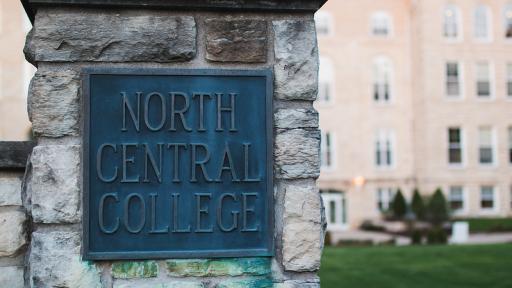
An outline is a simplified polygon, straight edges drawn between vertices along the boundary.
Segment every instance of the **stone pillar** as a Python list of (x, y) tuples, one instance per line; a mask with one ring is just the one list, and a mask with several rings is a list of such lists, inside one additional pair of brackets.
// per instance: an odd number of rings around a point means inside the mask
[[(37, 143), (30, 158), (31, 168), (28, 172), (26, 190), (27, 196), (26, 207), (31, 220), (30, 254), (27, 258), (25, 287), (319, 287), (318, 271), (323, 243), (323, 221), (320, 195), (315, 181), (319, 174), (320, 133), (318, 129), (318, 115), (312, 105), (317, 96), (318, 73), (318, 52), (313, 14), (325, 1), (320, 0), (262, 1), (196, 1), (110, 1), (104, 5), (102, 1), (50, 0), (25, 0), (25, 8), (33, 20), (33, 29), (28, 35), (25, 50), (26, 58), (38, 68), (30, 86), (28, 109)], [(150, 259), (131, 261), (84, 261), (81, 255), (83, 210), (82, 132), (81, 128), (83, 91), (80, 72), (85, 68), (131, 68), (272, 69), (274, 77), (273, 125), (274, 129), (274, 257), (196, 259)]]

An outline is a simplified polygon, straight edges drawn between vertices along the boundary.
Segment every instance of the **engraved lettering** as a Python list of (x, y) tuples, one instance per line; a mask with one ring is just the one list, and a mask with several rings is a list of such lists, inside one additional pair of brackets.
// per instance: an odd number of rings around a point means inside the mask
[[(190, 105), (189, 102), (188, 98), (186, 94), (181, 92), (172, 92), (171, 94), (170, 92), (171, 98), (171, 127), (168, 131), (177, 131), (176, 126), (176, 119), (175, 121), (176, 116), (178, 116), (181, 122), (184, 129), (184, 130), (189, 131), (189, 132), (193, 130), (188, 126), (185, 118), (185, 114), (188, 110)], [(176, 108), (176, 98), (178, 97), (182, 98), (184, 102), (184, 106), (182, 109), (178, 110)]]
[(126, 127), (126, 111), (128, 110), (130, 118), (131, 118), (134, 126), (137, 132), (141, 131), (140, 130), (140, 103), (142, 92), (137, 92), (136, 95), (136, 105), (137, 103), (136, 110), (137, 111), (136, 116), (132, 107), (129, 102), (127, 97), (126, 92), (121, 92), (122, 99), (123, 99), (122, 103), (123, 117), (123, 126), (121, 130), (122, 131), (129, 131)]
[[(213, 228), (212, 225), (211, 225), (206, 228), (201, 228), (202, 218), (203, 213), (206, 217), (206, 219), (208, 219), (209, 209), (209, 200), (211, 200), (212, 194), (210, 193), (197, 193), (195, 194), (196, 200), (196, 228), (195, 232), (200, 233), (206, 233), (213, 232)], [(202, 198), (207, 198), (208, 200), (207, 204), (205, 208), (202, 207)]]
[[(191, 177), (190, 182), (196, 182), (198, 181), (196, 177), (196, 169), (199, 168), (202, 172), (204, 178), (206, 182), (212, 182), (212, 180), (208, 175), (205, 165), (210, 159), (210, 153), (206, 144), (191, 144)], [(205, 151), (205, 155), (203, 159), (201, 160), (197, 160), (197, 153), (198, 147), (200, 147)]]
[(117, 217), (114, 225), (111, 229), (107, 229), (105, 226), (104, 222), (104, 218), (105, 202), (106, 204), (108, 198), (113, 198), (114, 202), (118, 204), (119, 200), (117, 194), (118, 193), (108, 193), (103, 195), (100, 199), (99, 205), (98, 216), (99, 225), (101, 232), (105, 233), (106, 234), (114, 234), (119, 228), (120, 219)]
[(110, 143), (106, 143), (104, 144), (103, 144), (98, 148), (96, 160), (96, 165), (97, 175), (100, 180), (106, 183), (110, 183), (115, 181), (118, 175), (118, 167), (114, 165), (114, 172), (112, 176), (108, 178), (104, 176), (102, 168), (103, 167), (102, 162), (103, 164), (103, 151), (104, 151), (106, 147), (110, 147), (113, 151), (115, 153), (117, 153), (117, 149), (116, 145)]
[(151, 202), (151, 229), (149, 232), (149, 233), (154, 234), (161, 234), (168, 233), (169, 229), (169, 227), (168, 225), (163, 228), (159, 230), (157, 230), (156, 225), (157, 227), (156, 220), (156, 200), (158, 196), (156, 193), (152, 193), (150, 194)]
[(205, 120), (204, 113), (204, 103), (205, 97), (212, 98), (212, 95), (208, 93), (194, 93), (192, 97), (193, 100), (196, 96), (199, 98), (199, 126), (198, 130), (199, 132), (203, 132), (206, 131), (205, 127), (204, 118)]
[(216, 131), (222, 132), (224, 130), (222, 126), (222, 113), (225, 112), (229, 112), (230, 114), (230, 123), (231, 123), (229, 131), (232, 132), (236, 132), (237, 130), (235, 126), (235, 118), (236, 112), (235, 97), (238, 95), (235, 93), (231, 93), (229, 94), (230, 98), (230, 106), (226, 107), (222, 106), (222, 99), (224, 94), (220, 93), (215, 93), (217, 102), (217, 126)]
[(256, 193), (242, 193), (242, 232), (254, 232), (259, 231), (259, 226), (257, 223), (253, 228), (249, 228), (248, 225), (248, 220), (249, 214), (253, 214), (255, 213), (255, 209), (248, 206), (248, 198), (251, 197), (258, 198), (258, 194)]
[(225, 193), (220, 196), (217, 208), (217, 223), (221, 231), (226, 232), (230, 232), (236, 230), (238, 226), (238, 217), (239, 211), (231, 211), (232, 217), (232, 224), (231, 226), (226, 228), (223, 223), (222, 215), (224, 200), (225, 199), (229, 197), (230, 198), (234, 201), (237, 201), (235, 194), (229, 193)]
[(148, 162), (149, 162), (151, 166), (153, 171), (156, 176), (159, 183), (162, 183), (162, 173), (163, 153), (162, 149), (164, 145), (165, 144), (157, 144), (158, 150), (158, 155), (159, 163), (157, 166), (155, 158), (153, 154), (149, 148), (148, 144), (143, 144), (143, 145), (145, 149), (144, 174), (144, 178), (143, 182), (147, 183), (151, 182), (150, 181), (148, 177)]
[[(144, 200), (141, 195), (140, 195), (136, 193), (131, 193), (133, 194), (129, 194), (125, 200), (124, 207), (124, 224), (127, 231), (133, 234), (137, 234), (141, 232), (144, 226), (146, 221), (145, 216), (146, 216), (145, 209), (145, 204)], [(133, 203), (132, 199), (134, 199), (137, 198), (140, 205), (139, 214), (139, 218), (140, 220), (138, 224), (135, 228), (130, 225), (129, 217), (130, 215), (130, 205), (132, 201)]]
[[(166, 120), (166, 108), (165, 110), (166, 105), (164, 97), (159, 93), (155, 92), (153, 92), (147, 96), (145, 100), (144, 111), (144, 118), (146, 126), (150, 131), (158, 131), (164, 127)], [(160, 103), (159, 107), (161, 108), (160, 116), (161, 115), (160, 119), (160, 123), (156, 126), (152, 126), (150, 123), (149, 118), (150, 113), (149, 110), (150, 102), (153, 96), (155, 96), (160, 99)]]
[[(223, 154), (223, 156), (221, 162), (221, 166), (219, 170), (218, 176), (216, 180), (217, 182), (221, 182), (222, 176), (225, 170), (226, 171), (230, 172), (232, 182), (239, 182), (240, 180), (238, 179), (236, 174), (234, 165), (228, 143), (225, 143), (225, 148)], [(228, 161), (228, 165), (230, 166), (225, 166), (226, 158)]]
[(130, 147), (138, 148), (138, 144), (134, 143), (128, 143), (124, 144), (121, 144), (122, 148), (123, 162), (122, 161), (123, 167), (123, 177), (121, 181), (121, 183), (137, 183), (141, 180), (139, 175), (135, 175), (134, 178), (127, 178), (127, 174), (128, 164), (134, 164), (135, 162), (135, 157), (132, 157), (128, 158), (127, 156), (127, 152)]

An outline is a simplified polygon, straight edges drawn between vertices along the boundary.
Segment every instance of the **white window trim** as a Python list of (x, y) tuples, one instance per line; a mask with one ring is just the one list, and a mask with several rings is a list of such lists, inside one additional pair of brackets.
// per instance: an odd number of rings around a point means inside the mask
[(512, 101), (512, 95), (508, 95), (508, 86), (509, 80), (512, 84), (512, 70), (510, 74), (509, 73), (509, 65), (511, 65), (512, 67), (512, 61), (507, 61), (505, 64), (505, 73), (504, 71), (505, 79), (505, 84), (504, 82), (505, 89), (505, 97), (507, 101)]
[[(480, 185), (478, 189), (479, 189), (479, 214), (482, 215), (493, 215), (498, 214), (500, 209), (499, 210), (500, 205), (499, 196), (500, 195), (498, 186), (490, 184), (491, 185)], [(489, 186), (493, 187), (493, 208), (482, 208), (481, 204), (482, 198), (482, 187), (484, 186)]]
[[(466, 168), (467, 164), (466, 161), (467, 157), (466, 153), (466, 139), (465, 130), (462, 126), (458, 125), (449, 125), (445, 130), (445, 136), (446, 150), (448, 154), (446, 159), (448, 164), (449, 169), (462, 169)], [(461, 144), (461, 163), (450, 163), (449, 160), (450, 143), (449, 138), (449, 134), (448, 132), (450, 128), (457, 128), (460, 130)]]
[[(510, 158), (510, 151), (512, 148), (512, 143), (509, 141), (512, 136), (509, 134), (512, 134), (512, 125), (508, 125), (506, 129), (506, 161), (508, 164), (508, 165), (512, 167), (512, 162)], [(511, 187), (512, 189), (512, 186)]]
[[(453, 4), (446, 4), (442, 9), (442, 14), (441, 12), (442, 18), (442, 38), (448, 43), (459, 43), (463, 41), (464, 39), (464, 35), (463, 19), (461, 10), (457, 5)], [(445, 36), (445, 17), (446, 9), (451, 6), (454, 7), (456, 11), (456, 13), (457, 19), (456, 17), (457, 25), (457, 37), (453, 38)]]
[[(378, 11), (376, 11), (371, 14), (370, 17), (369, 30), (370, 36), (376, 39), (388, 39), (394, 37), (394, 23), (393, 18), (389, 12), (382, 10)], [(374, 19), (379, 16), (383, 16), (387, 18), (388, 22), (388, 33), (385, 35), (378, 35), (374, 34)]]
[[(331, 165), (329, 166), (321, 165), (321, 171), (326, 172), (331, 172), (335, 171), (337, 167), (337, 163), (336, 158), (337, 158), (336, 145), (336, 134), (330, 131), (322, 131), (321, 136), (321, 140), (325, 139), (326, 135), (329, 134), (331, 143), (330, 147), (331, 149), (330, 153), (331, 157)], [(321, 148), (326, 147), (323, 143)], [(322, 150), (321, 153), (323, 154)], [(323, 155), (320, 156), (323, 157)]]
[[(397, 161), (396, 151), (398, 151), (396, 144), (396, 136), (394, 130), (390, 129), (378, 129), (376, 135), (375, 140), (373, 143), (373, 147), (372, 152), (373, 150), (374, 167), (378, 170), (383, 171), (392, 170), (396, 169)], [(391, 146), (391, 153), (390, 157), (391, 165), (377, 165), (376, 153), (376, 146), (377, 142), (381, 142), (381, 140), (387, 140), (388, 138)]]
[[(494, 23), (492, 10), (490, 6), (484, 4), (480, 4), (475, 7), (475, 8), (473, 12), (473, 38), (475, 42), (480, 43), (490, 43), (494, 41), (494, 32), (493, 25)], [(475, 24), (476, 26), (476, 9), (480, 6), (485, 7), (487, 15), (487, 36), (486, 38), (482, 38), (476, 37)]]
[[(330, 97), (328, 101), (321, 99), (319, 93), (315, 103), (321, 107), (333, 107), (332, 104), (336, 103), (335, 98), (336, 98), (335, 91), (336, 91), (335, 84), (335, 71), (333, 62), (331, 58), (322, 56), (319, 59), (319, 83), (324, 81), (329, 83), (329, 89)], [(322, 63), (328, 67), (322, 70)], [(323, 74), (322, 71), (326, 71)], [(328, 75), (324, 75), (327, 73)]]
[(467, 189), (464, 185), (454, 184), (455, 185), (450, 185), (446, 186), (444, 191), (447, 191), (448, 195), (447, 194), (448, 203), (450, 203), (450, 199), (451, 187), (453, 187), (457, 186), (462, 188), (463, 202), (463, 208), (457, 211), (452, 211), (454, 216), (464, 216), (469, 215), (469, 209), (470, 205), (469, 200), (469, 195), (467, 191)]
[(509, 2), (503, 7), (501, 27), (502, 34), (501, 35), (502, 39), (504, 39), (504, 42), (508, 44), (512, 44), (512, 37), (508, 38), (506, 37), (507, 25), (506, 15), (509, 8), (512, 13), (512, 2)]
[[(495, 80), (496, 78), (494, 62), (490, 61), (476, 61), (478, 62), (474, 64), (474, 77), (475, 81), (474, 82), (475, 98), (479, 101), (483, 102), (487, 102), (494, 101), (496, 98), (496, 84), (495, 86), (496, 81)], [(477, 75), (478, 71), (477, 67), (479, 63), (484, 63), (484, 62), (488, 64), (489, 70), (490, 92), (490, 96), (488, 97), (484, 97), (478, 96), (477, 85), (478, 77)]]
[[(394, 82), (395, 84), (395, 73), (394, 64), (390, 57), (380, 55), (374, 58), (372, 64), (372, 80), (370, 89), (371, 91), (370, 93), (373, 103), (378, 106), (389, 106), (394, 104), (396, 95), (395, 87)], [(389, 84), (388, 82), (389, 88), (389, 99), (386, 101), (382, 99), (376, 100), (374, 98), (376, 80), (375, 77), (375, 69), (379, 64), (377, 63), (383, 63), (386, 62), (389, 66)]]
[[(464, 64), (462, 61), (456, 60), (446, 60), (443, 64), (444, 81), (443, 86), (445, 97), (444, 97), (447, 101), (452, 102), (459, 102), (464, 100), (465, 98), (465, 80), (464, 82), (465, 77), (464, 68), (465, 70)], [(448, 62), (449, 63), (457, 63), (459, 71), (459, 95), (456, 97), (448, 95), (446, 87), (446, 83), (448, 82), (447, 67)]]
[[(344, 223), (341, 214), (343, 207), (341, 207), (341, 203), (344, 198), (346, 204), (347, 198), (345, 192), (335, 193), (328, 192), (326, 193), (321, 193), (322, 200), (324, 204), (326, 218), (327, 226), (327, 231), (345, 231), (349, 229), (348, 220), (346, 218)], [(336, 216), (337, 223), (334, 224), (330, 223), (330, 208), (329, 201), (334, 201), (338, 213), (335, 214)], [(344, 211), (347, 218), (349, 217), (348, 211)], [(345, 205), (345, 209), (348, 209), (348, 205)]]
[(317, 11), (314, 16), (315, 24), (316, 25), (320, 18), (322, 18), (326, 21), (327, 25), (327, 34), (316, 34), (321, 38), (326, 37), (332, 37), (334, 34), (334, 20), (331, 13), (327, 11), (321, 10)]
[[(483, 125), (484, 126), (479, 126), (477, 132), (478, 130), (477, 136), (478, 138), (476, 144), (477, 142), (478, 154), (477, 152), (478, 157), (477, 161), (479, 166), (483, 168), (497, 168), (499, 165), (498, 149), (497, 132), (496, 128), (490, 125), (487, 126)], [(492, 151), (493, 162), (489, 164), (481, 163), (480, 160), (480, 144), (479, 140), (480, 134), (479, 135), (480, 128), (491, 128)]]

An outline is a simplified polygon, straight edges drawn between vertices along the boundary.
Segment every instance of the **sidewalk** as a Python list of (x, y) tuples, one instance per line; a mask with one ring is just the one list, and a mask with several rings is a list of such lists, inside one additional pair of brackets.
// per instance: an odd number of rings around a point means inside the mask
[(470, 234), (469, 237), (468, 242), (464, 243), (465, 244), (489, 244), (508, 243), (512, 243), (512, 232), (507, 232), (509, 233), (486, 233)]

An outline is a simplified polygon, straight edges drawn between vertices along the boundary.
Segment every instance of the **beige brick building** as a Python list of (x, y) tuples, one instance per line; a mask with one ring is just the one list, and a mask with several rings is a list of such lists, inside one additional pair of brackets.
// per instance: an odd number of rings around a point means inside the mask
[(321, 59), (319, 100), (314, 104), (320, 113), (320, 123), (322, 130), (322, 172), (319, 182), (322, 189), (330, 230), (356, 228), (366, 219), (377, 219), (388, 206), (399, 187), (409, 200), (415, 187), (425, 194), (430, 194), (438, 187), (442, 188), (455, 214), (461, 217), (495, 217), (511, 215), (512, 155), (512, 0), (344, 0), (328, 2), (316, 15)]
[(34, 67), (24, 60), (23, 49), (25, 36), (30, 28), (30, 24), (19, 0), (1, 0), (0, 5), (0, 49), (0, 140), (27, 140), (30, 136), (30, 123), (28, 119), (26, 101), (29, 81), (35, 71)]

